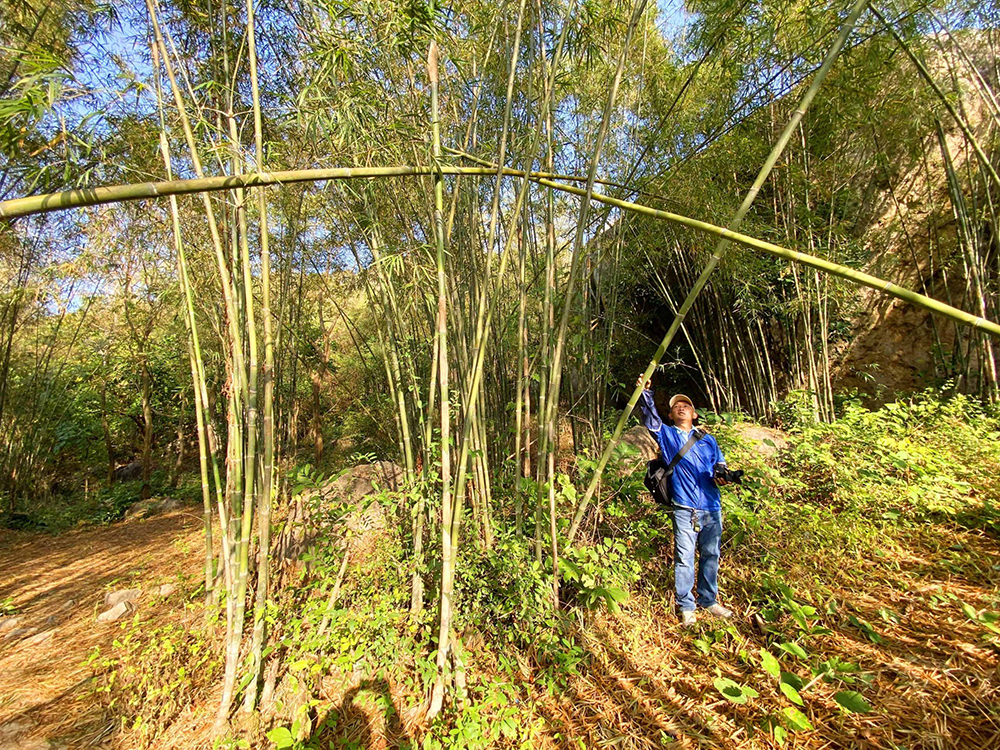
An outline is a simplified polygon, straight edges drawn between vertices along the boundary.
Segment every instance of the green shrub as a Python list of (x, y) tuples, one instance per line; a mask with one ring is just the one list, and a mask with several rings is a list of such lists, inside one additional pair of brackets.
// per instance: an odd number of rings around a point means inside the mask
[(104, 696), (108, 710), (120, 717), (122, 728), (128, 730), (141, 747), (155, 747), (157, 737), (190, 703), (211, 691), (221, 674), (218, 644), (209, 642), (199, 629), (173, 624), (151, 629), (136, 617), (121, 624), (120, 634), (115, 638), (108, 654), (104, 655), (96, 648), (87, 662), (100, 674), (97, 683), (97, 692)]

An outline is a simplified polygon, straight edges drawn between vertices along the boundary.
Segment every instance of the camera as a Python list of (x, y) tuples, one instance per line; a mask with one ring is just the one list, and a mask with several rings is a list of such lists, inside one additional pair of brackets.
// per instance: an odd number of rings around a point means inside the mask
[(733, 470), (728, 468), (725, 464), (720, 463), (715, 465), (714, 472), (714, 480), (719, 481), (736, 484), (742, 484), (742, 478), (744, 475), (744, 470)]

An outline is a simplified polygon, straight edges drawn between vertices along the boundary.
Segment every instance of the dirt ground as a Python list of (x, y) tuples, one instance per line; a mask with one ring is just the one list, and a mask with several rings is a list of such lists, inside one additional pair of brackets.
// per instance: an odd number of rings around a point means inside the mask
[[(96, 618), (104, 609), (104, 595), (111, 590), (143, 588), (137, 611), (148, 615), (153, 607), (163, 618), (183, 610), (184, 592), (196, 588), (201, 562), (201, 521), (194, 513), (180, 511), (143, 520), (133, 520), (108, 527), (88, 528), (56, 536), (0, 530), (0, 603), (12, 598), (17, 623), (6, 623), (6, 632), (0, 634), (0, 750), (35, 750), (110, 747), (117, 721), (105, 715), (92, 691), (92, 671), (85, 661), (96, 646), (106, 650), (120, 629), (120, 623), (98, 623)], [(178, 591), (167, 597), (158, 597), (157, 588), (164, 583), (177, 584)]]
[[(1000, 604), (1000, 542), (982, 533), (951, 529), (946, 533), (910, 539), (884, 559), (859, 560), (858, 570), (824, 570), (820, 577), (843, 605), (837, 615), (824, 618), (834, 631), (809, 643), (814, 653), (855, 662), (870, 678), (861, 688), (874, 707), (871, 713), (847, 716), (833, 701), (834, 686), (818, 683), (809, 692), (805, 709), (816, 729), (789, 737), (785, 747), (899, 749), (1000, 748), (1000, 654), (984, 640), (985, 631), (963, 614), (962, 605), (993, 610)], [(96, 621), (108, 591), (142, 587), (137, 613), (155, 624), (193, 616), (186, 599), (199, 586), (201, 521), (194, 513), (176, 513), (54, 536), (13, 532), (0, 535), (0, 604), (11, 598), (19, 621), (0, 635), (0, 750), (58, 750), (130, 747), (129, 738), (95, 693), (87, 659), (96, 646), (106, 652), (121, 628)], [(578, 673), (554, 694), (543, 677), (525, 662), (518, 703), (537, 728), (528, 741), (535, 747), (599, 747), (776, 748), (768, 734), (747, 731), (789, 705), (751, 657), (770, 642), (755, 626), (754, 613), (740, 604), (753, 598), (741, 585), (750, 575), (732, 562), (723, 573), (730, 600), (738, 614), (729, 635), (708, 620), (692, 632), (681, 631), (657, 585), (631, 596), (619, 614), (601, 614), (576, 635), (584, 656)], [(317, 713), (337, 715), (339, 736), (334, 742), (316, 734), (312, 746), (388, 748), (420, 740), (420, 727), (391, 724), (372, 696), (405, 705), (406, 689), (365, 682), (345, 694), (321, 695)], [(195, 706), (154, 742), (156, 747), (210, 748), (205, 732), (211, 714)], [(712, 684), (718, 675), (760, 688), (760, 698), (747, 706), (726, 702)], [(496, 674), (496, 655), (485, 647), (472, 657), (472, 673)], [(849, 611), (874, 625), (881, 635), (875, 643), (849, 622)], [(805, 664), (777, 651), (785, 667), (807, 677)], [(161, 598), (155, 591), (163, 583), (177, 584), (177, 592)]]

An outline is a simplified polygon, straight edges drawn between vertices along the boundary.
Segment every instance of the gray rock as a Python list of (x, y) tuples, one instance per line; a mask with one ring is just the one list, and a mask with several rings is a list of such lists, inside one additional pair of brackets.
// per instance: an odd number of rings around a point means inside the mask
[(21, 618), (16, 616), (6, 616), (4, 617), (0, 617), (0, 635), (17, 628), (21, 621)]
[(158, 595), (164, 597), (168, 596), (174, 593), (177, 589), (176, 585), (171, 583), (167, 583), (161, 585), (158, 589)]
[(114, 477), (116, 481), (130, 481), (138, 479), (142, 476), (143, 465), (141, 461), (134, 461), (130, 463), (119, 467), (114, 470)]
[(374, 492), (374, 486), (369, 476), (348, 473), (334, 481), (321, 491), (326, 496), (332, 495), (347, 502), (355, 504)]
[(405, 472), (400, 466), (391, 461), (381, 460), (372, 464), (372, 479), (381, 487), (393, 491), (399, 491), (403, 486), (405, 479)]
[(97, 622), (114, 622), (135, 610), (135, 605), (130, 601), (120, 601), (112, 608), (98, 615)]
[(29, 646), (29, 647), (43, 644), (51, 640), (54, 635), (55, 630), (47, 630), (38, 633), (24, 640), (21, 646)]
[[(285, 526), (272, 543), (272, 558), (281, 566), (295, 565), (315, 540), (327, 514), (315, 511), (347, 504), (361, 506), (351, 513), (338, 528), (338, 533), (349, 530), (371, 542), (380, 534), (384, 534), (389, 522), (382, 506), (377, 502), (365, 500), (375, 494), (376, 488), (397, 491), (403, 487), (405, 474), (401, 467), (391, 461), (378, 461), (371, 464), (358, 465), (318, 487), (308, 489), (294, 499)], [(367, 542), (355, 538), (353, 544), (354, 553), (365, 547)]]
[(39, 736), (32, 736), (32, 731), (36, 729), (34, 722), (26, 718), (20, 718), (0, 725), (0, 750), (65, 750), (66, 744), (56, 743)]
[(23, 734), (33, 728), (34, 723), (27, 719), (21, 719), (8, 722), (0, 726), (0, 740), (8, 740)]
[(160, 511), (168, 512), (179, 509), (183, 507), (183, 503), (180, 499), (172, 497), (166, 497), (161, 499), (159, 506)]
[(0, 743), (0, 750), (52, 750), (53, 745), (46, 739), (39, 737), (22, 737), (11, 742)]
[(755, 425), (745, 425), (738, 428), (741, 436), (744, 440), (752, 444), (757, 452), (766, 457), (771, 457), (788, 447), (787, 439), (781, 431)]
[(13, 640), (26, 637), (38, 632), (38, 629), (34, 627), (21, 627), (11, 630), (10, 630), (3, 635), (3, 640)]
[(142, 594), (143, 590), (139, 588), (129, 589), (108, 592), (105, 596), (104, 601), (104, 605), (108, 607), (113, 607), (121, 602), (130, 602), (139, 598)]
[(125, 515), (125, 520), (130, 520), (146, 518), (162, 513), (178, 510), (184, 507), (184, 503), (180, 499), (171, 497), (152, 497), (145, 500), (141, 500), (131, 505)]
[(129, 520), (146, 518), (155, 514), (160, 508), (160, 500), (156, 498), (150, 498), (148, 499), (139, 501), (130, 506), (125, 515), (125, 520)]
[(641, 459), (647, 462), (656, 458), (659, 454), (659, 447), (655, 440), (647, 429), (644, 426), (638, 425), (633, 427), (624, 433), (621, 438), (621, 442), (634, 448), (638, 453)]

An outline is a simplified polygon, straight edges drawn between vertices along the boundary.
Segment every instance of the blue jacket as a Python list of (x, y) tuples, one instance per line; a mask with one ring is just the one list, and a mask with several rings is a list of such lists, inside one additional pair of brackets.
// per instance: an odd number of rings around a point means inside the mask
[[(673, 493), (673, 501), (676, 506), (706, 511), (721, 511), (720, 491), (714, 480), (714, 468), (717, 463), (725, 463), (725, 459), (714, 437), (706, 434), (703, 438), (696, 442), (676, 465), (671, 478)], [(643, 390), (639, 404), (643, 414), (643, 423), (656, 439), (664, 461), (669, 462), (687, 441), (690, 435), (670, 424), (665, 424), (658, 414), (651, 390)]]

